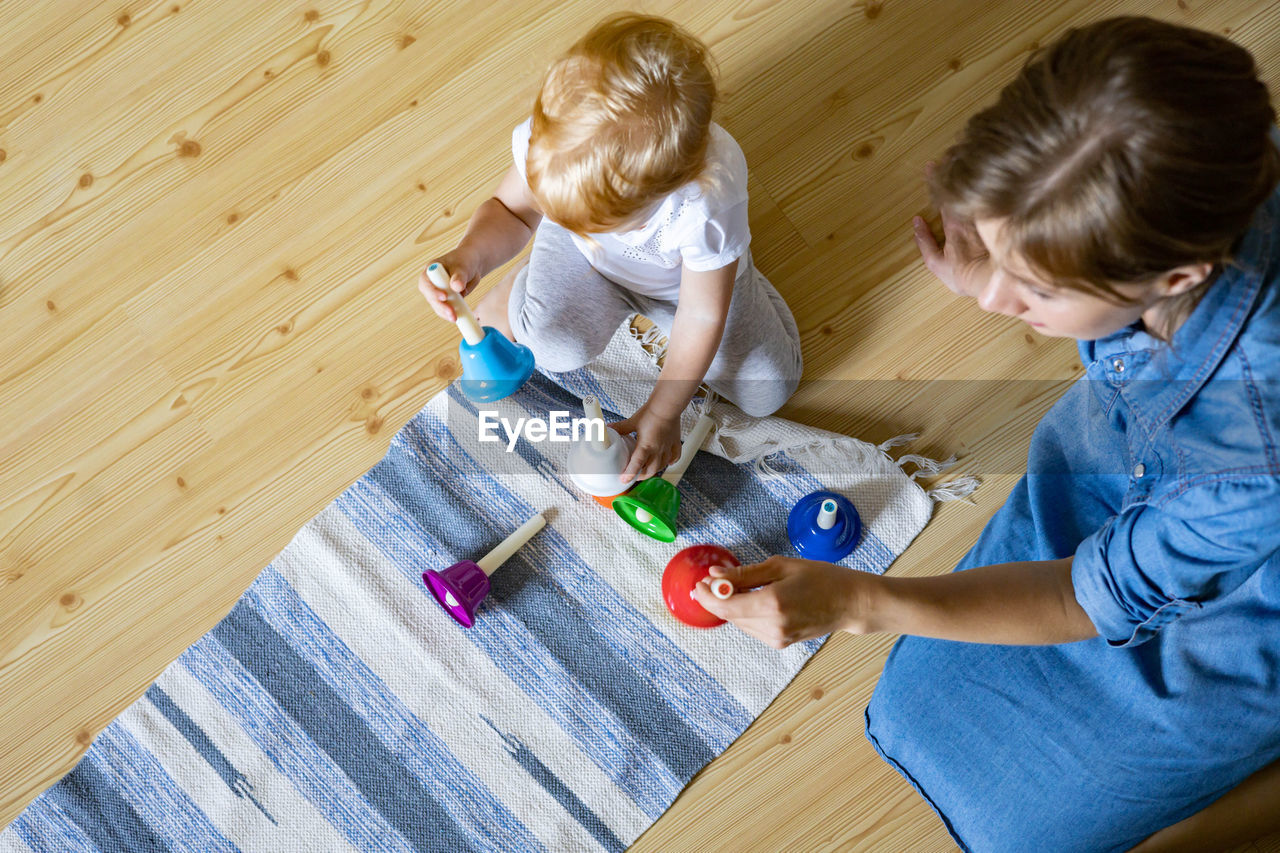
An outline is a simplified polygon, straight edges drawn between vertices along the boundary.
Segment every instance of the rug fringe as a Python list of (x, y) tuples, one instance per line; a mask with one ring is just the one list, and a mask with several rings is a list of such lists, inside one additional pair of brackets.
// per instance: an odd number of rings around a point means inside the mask
[(927, 496), (936, 502), (962, 501), (973, 505), (970, 495), (979, 487), (981, 481), (978, 477), (971, 475), (965, 475), (925, 491)]
[(914, 480), (922, 476), (928, 477), (936, 475), (954, 466), (958, 460), (954, 454), (945, 460), (937, 460), (917, 454), (904, 454), (897, 459), (897, 464), (902, 467), (909, 463), (916, 465), (918, 469), (909, 475)]
[[(892, 458), (879, 447), (874, 447), (851, 437), (841, 436), (815, 438), (805, 441), (786, 444), (773, 441), (741, 454), (749, 459), (755, 472), (765, 481), (785, 476), (769, 463), (769, 458), (785, 453), (793, 457), (808, 455), (820, 461), (834, 464), (849, 463), (856, 465), (866, 465), (875, 457), (871, 451), (879, 450), (879, 455), (892, 462)], [(731, 428), (723, 431), (722, 435), (731, 438), (736, 430)]]
[(876, 446), (878, 449), (886, 453), (891, 448), (904, 445), (909, 444), (919, 438), (919, 433), (909, 433), (892, 437)]
[[(662, 368), (669, 344), (669, 340), (660, 327), (650, 319), (637, 312), (632, 314), (624, 321), (631, 337), (637, 343), (647, 359), (652, 362), (655, 367)], [(638, 319), (642, 319), (649, 325), (642, 330)]]

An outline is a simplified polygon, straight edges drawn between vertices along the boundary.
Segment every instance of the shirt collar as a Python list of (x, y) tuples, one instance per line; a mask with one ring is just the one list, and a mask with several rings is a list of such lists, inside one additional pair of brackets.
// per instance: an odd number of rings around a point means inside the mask
[(1109, 359), (1127, 353), (1144, 355), (1124, 379), (1141, 381), (1140, 397), (1149, 420), (1156, 424), (1162, 423), (1185, 405), (1215, 371), (1235, 342), (1251, 313), (1264, 283), (1276, 275), (1271, 263), (1277, 221), (1280, 217), (1280, 192), (1276, 192), (1259, 208), (1231, 263), (1227, 264), (1174, 335), (1171, 343), (1165, 344), (1141, 329), (1139, 323), (1097, 341), (1082, 342), (1081, 352), (1090, 360)]

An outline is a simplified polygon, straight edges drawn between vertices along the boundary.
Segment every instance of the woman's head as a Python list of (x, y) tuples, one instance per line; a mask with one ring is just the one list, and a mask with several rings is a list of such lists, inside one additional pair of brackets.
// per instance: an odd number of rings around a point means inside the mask
[[(1017, 79), (1003, 90), (997, 104), (971, 117), (959, 142), (950, 149), (930, 180), (936, 201), (954, 215), (975, 222), (998, 271), (983, 307), (1046, 322), (1045, 331), (1084, 338), (1108, 334), (1141, 317), (1176, 327), (1213, 276), (1214, 267), (1229, 261), (1254, 212), (1280, 179), (1280, 157), (1267, 135), (1276, 117), (1251, 55), (1245, 49), (1215, 34), (1143, 18), (1116, 18), (1073, 30), (1030, 59)], [(1081, 305), (1088, 316), (1070, 317)], [(1056, 310), (1044, 300), (1062, 299)]]
[(533, 108), (527, 168), (529, 186), (548, 217), (564, 227), (581, 234), (614, 231), (638, 226), (647, 208), (662, 197), (703, 175), (716, 89), (709, 53), (700, 41), (671, 22), (660, 18), (626, 14), (610, 17), (597, 25), (550, 68)]

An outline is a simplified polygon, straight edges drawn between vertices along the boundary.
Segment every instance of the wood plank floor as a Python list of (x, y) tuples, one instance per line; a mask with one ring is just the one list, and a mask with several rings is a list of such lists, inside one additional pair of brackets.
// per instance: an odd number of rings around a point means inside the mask
[[(458, 371), (455, 333), (426, 310), (415, 288), (420, 265), (454, 243), (509, 161), (509, 130), (526, 115), (544, 66), (615, 3), (531, 0), (487, 4), (457, 0), (318, 0), (300, 3), (251, 0), (0, 0), (0, 670), (0, 826), (73, 765), (95, 735), (178, 654), (213, 625), (301, 525), (381, 457), (392, 434)], [(1017, 480), (1032, 425), (1078, 371), (1073, 348), (952, 298), (921, 267), (909, 237), (909, 216), (926, 208), (920, 170), (1017, 71), (1029, 52), (1074, 24), (1119, 13), (1149, 14), (1230, 34), (1256, 53), (1273, 88), (1280, 85), (1280, 7), (1269, 0), (859, 0), (666, 1), (640, 8), (679, 19), (708, 42), (719, 60), (724, 96), (719, 119), (742, 144), (751, 168), (753, 248), (758, 264), (788, 299), (802, 328), (807, 381), (784, 415), (872, 440), (922, 430), (924, 451), (964, 454), (960, 471), (984, 478), (974, 504), (946, 504), (892, 572), (924, 574), (949, 571)], [(893, 638), (839, 636), (829, 643), (744, 737), (697, 778), (672, 809), (637, 843), (635, 850), (953, 850), (933, 812), (864, 742), (861, 715)], [(1243, 849), (1280, 851), (1276, 838)]]

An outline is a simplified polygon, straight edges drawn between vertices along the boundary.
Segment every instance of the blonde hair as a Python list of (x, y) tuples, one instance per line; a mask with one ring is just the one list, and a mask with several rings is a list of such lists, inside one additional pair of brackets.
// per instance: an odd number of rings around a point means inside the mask
[(622, 14), (602, 20), (549, 69), (533, 108), (526, 170), (529, 187), (548, 218), (580, 236), (636, 228), (655, 201), (700, 177), (704, 173), (716, 87), (709, 52), (702, 42), (669, 20), (633, 14)]

